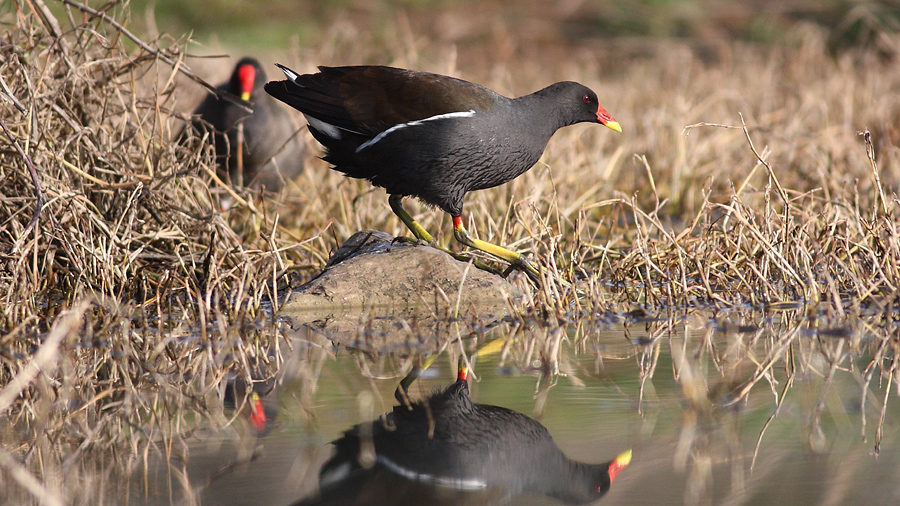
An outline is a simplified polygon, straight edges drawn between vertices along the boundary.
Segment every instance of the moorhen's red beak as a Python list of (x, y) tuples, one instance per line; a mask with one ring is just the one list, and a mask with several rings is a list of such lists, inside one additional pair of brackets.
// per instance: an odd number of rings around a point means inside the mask
[(254, 84), (256, 71), (252, 65), (247, 64), (242, 66), (238, 71), (238, 75), (240, 83), (241, 93), (240, 97), (244, 101), (249, 101)]
[[(632, 457), (632, 451), (630, 449), (617, 456), (615, 460), (609, 464), (608, 471), (610, 483), (612, 483), (617, 474), (629, 464)], [(618, 122), (614, 124), (618, 127)]]
[(611, 129), (621, 133), (622, 131), (621, 127), (617, 121), (601, 106), (598, 106), (597, 115), (597, 119), (599, 123), (604, 125)]

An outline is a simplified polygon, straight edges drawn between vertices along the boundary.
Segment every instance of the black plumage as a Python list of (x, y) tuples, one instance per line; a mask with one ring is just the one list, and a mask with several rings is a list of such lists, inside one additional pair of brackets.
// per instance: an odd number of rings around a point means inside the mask
[[(586, 504), (606, 494), (615, 475), (630, 462), (630, 451), (605, 464), (587, 464), (568, 459), (555, 444), (546, 428), (525, 415), (505, 408), (472, 402), (464, 371), (453, 385), (422, 402), (398, 406), (381, 420), (357, 425), (334, 443), (335, 453), (320, 471), (321, 497), (317, 500), (307, 500), (300, 504), (337, 503), (328, 499), (336, 495), (349, 503), (380, 503), (369, 496), (351, 501), (349, 490), (356, 494), (374, 489), (365, 483), (366, 479), (405, 481), (421, 495), (422, 489), (413, 485), (424, 485), (449, 492), (428, 494), (437, 497), (452, 495), (458, 503), (472, 502), (460, 498), (486, 497), (501, 503), (525, 493), (544, 494), (572, 504)], [(383, 498), (381, 504), (395, 504), (388, 498)]]
[(464, 244), (487, 252), (523, 267), (534, 277), (538, 272), (517, 253), (475, 239), (463, 228), (461, 217), (466, 192), (494, 187), (514, 179), (536, 164), (552, 134), (560, 128), (581, 122), (599, 123), (621, 132), (619, 125), (599, 103), (595, 92), (575, 82), (556, 83), (532, 94), (514, 99), (507, 98), (479, 85), (443, 75), (379, 66), (319, 67), (319, 73), (300, 75), (280, 65), (288, 80), (268, 82), (264, 88), (269, 94), (301, 111), (308, 119), (310, 132), (326, 149), (324, 159), (348, 176), (366, 179), (386, 189), (393, 209), (420, 240), (432, 242), (433, 238), (402, 209), (401, 197), (413, 196), (442, 209), (453, 217), (455, 237)]

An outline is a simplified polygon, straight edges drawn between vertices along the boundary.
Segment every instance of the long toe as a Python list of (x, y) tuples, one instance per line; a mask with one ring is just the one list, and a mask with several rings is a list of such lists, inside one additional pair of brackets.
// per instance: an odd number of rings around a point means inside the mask
[(524, 257), (520, 257), (519, 261), (510, 265), (513, 267), (515, 267), (523, 271), (528, 275), (529, 279), (537, 285), (539, 285), (541, 281), (540, 270), (531, 263), (526, 259)]

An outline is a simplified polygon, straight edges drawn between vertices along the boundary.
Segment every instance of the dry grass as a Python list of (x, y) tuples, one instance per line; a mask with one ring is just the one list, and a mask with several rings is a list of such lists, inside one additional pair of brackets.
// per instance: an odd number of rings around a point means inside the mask
[[(362, 32), (352, 18), (335, 21), (315, 49), (291, 48), (277, 60), (305, 72), (320, 64), (376, 62), (458, 75), (510, 95), (526, 93), (565, 78), (591, 85), (626, 131), (621, 135), (586, 125), (567, 129), (556, 135), (539, 166), (510, 184), (467, 197), (466, 226), (480, 238), (530, 252), (549, 274), (541, 289), (530, 291), (506, 334), (517, 339), (516, 360), (544, 359), (546, 384), (568, 365), (559, 362), (561, 342), (573, 338), (584, 346), (596, 325), (649, 312), (736, 307), (765, 312), (796, 301), (802, 309), (777, 314), (806, 328), (847, 328), (851, 339), (827, 362), (832, 375), (849, 355), (871, 357), (862, 374), (866, 390), (875, 377), (894, 383), (900, 252), (897, 188), (900, 183), (900, 75), (882, 53), (862, 49), (833, 55), (827, 49), (828, 34), (812, 26), (796, 26), (777, 47), (718, 42), (700, 53), (676, 41), (637, 51), (628, 41), (594, 41), (577, 46), (519, 41), (508, 30), (462, 49), (421, 36), (416, 21), (401, 17), (378, 33)], [(0, 364), (0, 438), (11, 453), (0, 453), (0, 488), (24, 491), (15, 498), (54, 504), (69, 501), (63, 490), (84, 490), (78, 502), (101, 503), (82, 476), (112, 482), (140, 467), (142, 454), (159, 451), (220, 412), (222, 380), (231, 370), (247, 377), (273, 346), (269, 307), (286, 288), (310, 277), (342, 240), (363, 227), (408, 235), (389, 209), (384, 192), (337, 175), (313, 158), (302, 176), (279, 195), (224, 190), (215, 183), (211, 151), (191, 152), (171, 141), (199, 88), (164, 61), (184, 62), (186, 41), (162, 38), (137, 44), (109, 21), (127, 19), (127, 7), (113, 7), (107, 19), (70, 9), (56, 20), (34, 0), (0, 11), (7, 29), (0, 37), (0, 72), (7, 101), (0, 104)], [(797, 344), (798, 331), (778, 337), (773, 331), (757, 372), (737, 381), (738, 395), (747, 395)], [(65, 473), (86, 454), (107, 455), (110, 448), (130, 448), (132, 457), (93, 473)], [(450, 223), (439, 213), (411, 204), (422, 224), (453, 249)], [(480, 61), (485, 43), (506, 57)], [(652, 376), (652, 362), (641, 358), (642, 374)], [(881, 44), (900, 45), (900, 40), (885, 32)]]
[[(28, 485), (26, 467), (46, 479), (30, 495), (53, 505), (69, 490), (85, 490), (84, 503), (97, 502), (107, 485), (84, 483), (85, 477), (116, 482), (108, 472), (129, 472), (142, 462), (139, 456), (204, 422), (221, 404), (223, 380), (231, 370), (248, 376), (251, 364), (266, 363), (273, 336), (257, 323), (267, 319), (261, 301), (274, 299), (289, 257), (305, 257), (278, 249), (296, 241), (275, 236), (276, 221), (265, 201), (252, 205), (254, 195), (242, 195), (248, 203), (239, 213), (222, 212), (227, 194), (211, 185), (213, 156), (209, 151), (191, 152), (172, 142), (177, 122), (174, 71), (152, 53), (136, 47), (106, 21), (75, 12), (63, 22), (35, 12), (43, 3), (29, 2), (2, 17), (8, 28), (3, 34), (0, 67), (5, 97), (14, 97), (21, 110), (4, 101), (0, 121), (7, 133), (0, 141), (0, 209), (2, 264), (0, 268), (0, 407), (3, 442), (23, 463), (3, 457), (2, 488), (11, 492)], [(66, 472), (114, 449), (131, 446), (133, 456), (97, 473)], [(178, 59), (177, 45), (160, 49)], [(37, 186), (28, 169), (33, 164), (38, 177)], [(31, 222), (36, 206), (41, 208), (37, 222)]]

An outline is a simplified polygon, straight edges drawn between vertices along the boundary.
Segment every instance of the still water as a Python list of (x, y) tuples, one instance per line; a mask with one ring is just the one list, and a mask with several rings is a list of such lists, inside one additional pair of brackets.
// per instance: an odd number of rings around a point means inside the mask
[[(478, 357), (469, 384), (474, 402), (505, 407), (540, 421), (566, 456), (580, 462), (606, 463), (630, 448), (634, 456), (598, 504), (619, 505), (809, 505), (900, 504), (900, 463), (896, 366), (897, 329), (875, 330), (868, 326), (830, 326), (789, 315), (715, 315), (696, 313), (668, 319), (622, 318), (586, 325), (517, 325), (501, 322), (445, 339), (422, 337), (412, 345), (382, 331), (335, 346), (327, 329), (286, 325), (277, 376), (260, 389), (268, 416), (266, 434), (256, 434), (243, 412), (226, 409), (201, 429), (182, 434), (144, 453), (145, 461), (122, 494), (129, 504), (287, 505), (317, 495), (320, 467), (330, 456), (332, 442), (357, 423), (371, 421), (397, 404), (393, 393), (419, 351), (444, 349), (430, 368), (409, 389), (411, 397), (421, 399), (455, 382), (459, 349), (470, 355), (478, 346), (498, 336), (509, 340), (506, 351)], [(442, 502), (427, 494), (418, 501), (390, 490), (364, 504), (434, 504)], [(452, 491), (453, 504), (489, 504), (507, 501), (484, 493)], [(527, 494), (508, 499), (508, 505), (564, 504), (542, 495)], [(402, 334), (405, 327), (388, 321), (384, 327)]]

